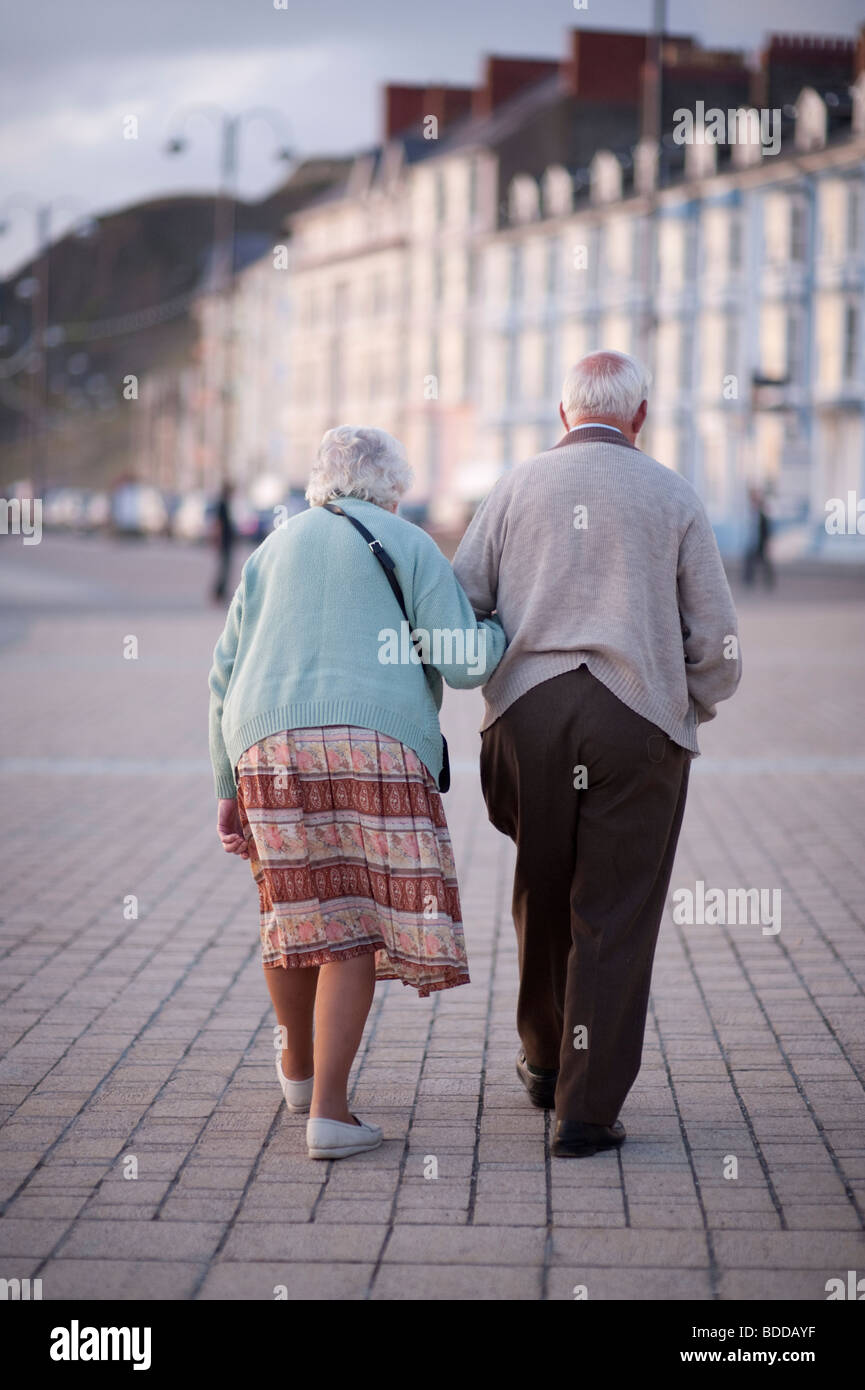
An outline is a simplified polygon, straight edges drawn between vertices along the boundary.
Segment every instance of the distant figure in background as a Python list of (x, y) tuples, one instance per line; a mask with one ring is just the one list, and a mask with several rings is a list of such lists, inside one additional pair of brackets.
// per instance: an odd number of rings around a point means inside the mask
[(771, 532), (771, 521), (767, 511), (765, 494), (759, 488), (751, 487), (748, 494), (751, 511), (751, 534), (745, 557), (743, 578), (746, 585), (751, 586), (755, 581), (757, 568), (762, 568), (765, 583), (767, 588), (773, 587), (775, 580), (774, 570), (769, 553), (768, 545)]
[(216, 532), (215, 536), (218, 552), (218, 567), (213, 589), (213, 602), (220, 602), (224, 600), (227, 592), (231, 563), (232, 551), (236, 535), (235, 528), (231, 517), (230, 502), (233, 491), (232, 483), (225, 481), (221, 488), (215, 519)]

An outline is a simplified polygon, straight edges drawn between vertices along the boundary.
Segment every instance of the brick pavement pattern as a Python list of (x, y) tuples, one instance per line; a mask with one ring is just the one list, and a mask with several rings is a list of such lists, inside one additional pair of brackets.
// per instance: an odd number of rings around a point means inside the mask
[[(287, 1114), (273, 1076), (273, 1022), (259, 963), (257, 900), (248, 865), (220, 851), (206, 757), (206, 675), (223, 614), (203, 602), (211, 561), (202, 551), (47, 537), (34, 548), (6, 537), (0, 557), (0, 659), (7, 711), (1, 766), (4, 845), (0, 1094), (0, 1278), (41, 1278), (44, 1299), (575, 1299), (824, 1300), (826, 1280), (865, 1268), (863, 940), (865, 761), (860, 750), (865, 633), (860, 581), (786, 578), (774, 596), (739, 596), (745, 673), (739, 694), (703, 732), (672, 886), (781, 889), (782, 928), (773, 936), (757, 925), (676, 925), (669, 905), (659, 944), (642, 1072), (622, 1114), (630, 1136), (623, 1150), (580, 1161), (549, 1158), (550, 1118), (531, 1106), (514, 1073), (516, 954), (510, 911), (511, 845), (488, 825), (476, 774), (480, 696), (448, 694), (443, 715), (456, 770), (446, 806), (458, 863), (473, 984), (422, 1001), (396, 981), (379, 986), (353, 1076), (353, 1107), (386, 1132), (380, 1150), (336, 1164), (306, 1158), (303, 1118)], [(130, 636), (138, 641), (137, 660), (123, 657)]]

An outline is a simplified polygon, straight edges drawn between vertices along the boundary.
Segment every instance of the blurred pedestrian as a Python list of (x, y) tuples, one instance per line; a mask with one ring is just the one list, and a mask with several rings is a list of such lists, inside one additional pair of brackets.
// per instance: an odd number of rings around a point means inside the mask
[(769, 551), (769, 542), (771, 535), (771, 521), (768, 513), (765, 493), (758, 488), (750, 487), (748, 494), (750, 513), (750, 533), (745, 553), (743, 575), (744, 583), (750, 587), (755, 583), (757, 569), (762, 570), (765, 586), (770, 589), (775, 584), (775, 574)]
[(231, 512), (231, 498), (233, 494), (233, 485), (226, 480), (221, 487), (214, 520), (215, 541), (218, 554), (217, 571), (212, 592), (214, 602), (224, 601), (228, 588), (233, 548), (236, 537), (236, 531)]
[(595, 352), (576, 364), (565, 379), (559, 411), (566, 433), (556, 446), (504, 474), (481, 505), (458, 549), (453, 566), (477, 614), (498, 613), (508, 639), (508, 649), (483, 691), (487, 709), (482, 727), (481, 780), (491, 823), (517, 843), (513, 904), (520, 968), (517, 1072), (533, 1103), (556, 1111), (553, 1154), (579, 1158), (621, 1144), (626, 1136), (618, 1114), (640, 1068), (653, 958), (686, 800), (691, 755), (697, 752), (697, 725), (714, 717), (716, 702), (732, 695), (740, 676), (735, 612), (711, 524), (694, 489), (683, 477), (643, 454), (634, 443), (647, 414), (648, 377), (637, 361), (621, 352)]
[[(438, 718), (443, 680), (458, 689), (481, 685), (502, 656), (505, 635), (496, 619), (477, 622), (448, 562), (428, 534), (396, 514), (412, 475), (401, 445), (382, 430), (344, 426), (325, 433), (306, 493), (311, 507), (275, 529), (245, 563), (210, 672), (210, 744), (218, 806), (218, 833), (226, 851), (248, 859), (259, 891), (262, 961), (281, 1036), (275, 1068), (290, 1112), (309, 1111), (307, 1146), (311, 1158), (338, 1158), (377, 1147), (382, 1129), (360, 1121), (349, 1109), (347, 1082), (378, 980), (397, 978), (423, 996), (469, 982), (454, 857), (440, 793), (445, 755)], [(423, 665), (408, 638), (408, 629), (432, 635)]]

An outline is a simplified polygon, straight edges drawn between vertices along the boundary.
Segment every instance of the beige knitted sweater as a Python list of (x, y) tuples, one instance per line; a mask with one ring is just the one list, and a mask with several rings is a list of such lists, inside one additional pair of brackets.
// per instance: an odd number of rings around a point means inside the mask
[(483, 730), (532, 687), (583, 664), (626, 705), (660, 727), (677, 743), (698, 755), (697, 730), (737, 688), (741, 673), (735, 609), (712, 528), (696, 491), (684, 478), (645, 455), (610, 427), (593, 426), (568, 433), (555, 447), (503, 474), (479, 508), (458, 548), (453, 568), (477, 615), (498, 614), (509, 642), (504, 656), (483, 690), (486, 706)]

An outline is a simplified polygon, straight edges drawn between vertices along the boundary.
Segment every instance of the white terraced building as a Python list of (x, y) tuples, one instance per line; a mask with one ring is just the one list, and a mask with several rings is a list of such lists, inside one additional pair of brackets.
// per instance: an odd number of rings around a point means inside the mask
[(287, 411), (290, 466), (300, 477), (323, 430), (338, 419), (375, 422), (403, 437), (416, 471), (415, 495), (442, 521), (454, 520), (478, 500), (501, 470), (554, 442), (560, 433), (556, 410), (562, 374), (574, 358), (601, 345), (634, 352), (646, 358), (654, 376), (649, 426), (640, 440), (644, 448), (691, 479), (705, 500), (724, 548), (739, 550), (747, 524), (747, 485), (767, 486), (788, 548), (811, 548), (825, 537), (826, 501), (852, 490), (865, 496), (865, 83), (860, 79), (848, 128), (829, 140), (826, 105), (815, 92), (804, 92), (783, 148), (773, 157), (752, 146), (733, 147), (719, 167), (718, 146), (688, 145), (683, 170), (666, 187), (653, 187), (652, 147), (638, 146), (632, 161), (602, 150), (582, 176), (554, 166), (539, 180), (517, 176), (509, 186), (506, 225), (499, 227), (491, 157), (472, 143), (411, 162), (397, 145), (359, 166), (347, 193), (302, 211), (294, 218), (290, 400)]
[(825, 547), (826, 502), (852, 491), (865, 494), (865, 84), (860, 80), (852, 130), (836, 142), (826, 143), (825, 107), (814, 92), (801, 99), (792, 145), (773, 158), (744, 147), (720, 170), (713, 145), (688, 147), (684, 175), (671, 187), (640, 191), (641, 171), (650, 186), (651, 152), (638, 149), (632, 186), (625, 195), (622, 162), (606, 152), (597, 156), (579, 209), (561, 211), (571, 192), (560, 171), (552, 171), (545, 185), (523, 180), (514, 187), (513, 225), (490, 238), (483, 253), (484, 293), (482, 359), (476, 454), (496, 472), (550, 445), (560, 434), (555, 407), (564, 370), (577, 356), (601, 346), (642, 354), (653, 372), (650, 418), (640, 446), (692, 480), (704, 498), (724, 549), (740, 550), (747, 525), (747, 487), (768, 486), (788, 551)]
[[(706, 503), (724, 550), (739, 553), (748, 527), (748, 486), (769, 488), (780, 553), (821, 550), (832, 557), (857, 552), (863, 538), (828, 537), (824, 523), (829, 499), (865, 496), (865, 69), (841, 94), (806, 87), (783, 113), (783, 141), (774, 155), (757, 144), (673, 144), (616, 139), (614, 149), (598, 148), (597, 130), (626, 131), (626, 115), (601, 101), (581, 158), (544, 165), (545, 150), (566, 147), (553, 122), (566, 100), (560, 75), (544, 76), (484, 113), (457, 122), (436, 141), (402, 132), (356, 160), (345, 183), (294, 213), (286, 230), (287, 269), (275, 269), (270, 256), (240, 274), (236, 292), (230, 471), (245, 489), (260, 472), (281, 472), (292, 486), (303, 487), (321, 433), (338, 422), (377, 424), (404, 440), (417, 477), (410, 499), (443, 525), (462, 522), (503, 469), (550, 445), (561, 434), (556, 409), (563, 372), (579, 355), (601, 346), (631, 351), (645, 358), (655, 378), (642, 447), (692, 480)], [(202, 364), (217, 362), (221, 316), (202, 307)], [(535, 171), (519, 172), (523, 154)]]

